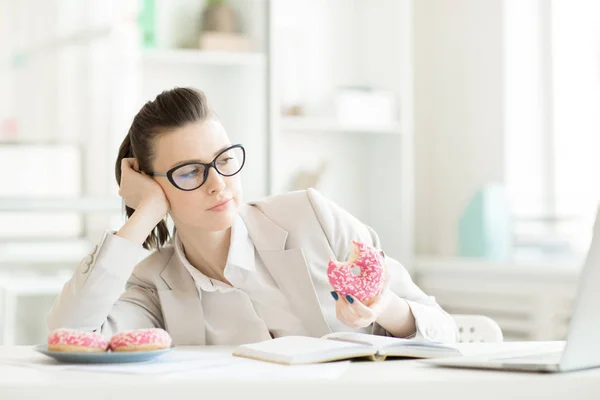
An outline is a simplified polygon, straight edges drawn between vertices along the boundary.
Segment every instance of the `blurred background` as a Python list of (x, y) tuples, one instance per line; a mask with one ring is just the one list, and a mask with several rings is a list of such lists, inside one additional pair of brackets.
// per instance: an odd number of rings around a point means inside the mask
[(45, 341), (45, 314), (65, 282), (107, 229), (118, 229), (124, 220), (113, 171), (117, 150), (137, 110), (163, 90), (190, 85), (205, 91), (233, 141), (245, 144), (249, 155), (243, 175), (246, 200), (313, 186), (379, 232), (384, 250), (405, 265), (419, 285), (452, 313), (486, 314), (499, 323), (507, 340), (564, 339), (580, 270), (589, 243), (600, 192), (598, 177), (600, 134), (600, 1), (586, 0), (0, 0), (0, 344), (33, 344)]

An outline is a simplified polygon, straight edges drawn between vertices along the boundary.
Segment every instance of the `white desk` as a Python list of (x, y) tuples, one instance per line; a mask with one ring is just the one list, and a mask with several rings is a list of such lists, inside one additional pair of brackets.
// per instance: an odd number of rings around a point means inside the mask
[[(152, 376), (73, 371), (52, 371), (4, 365), (0, 364), (0, 400), (24, 399), (64, 400), (127, 399), (214, 399), (218, 398), (235, 399), (322, 399), (334, 400), (399, 399), (421, 400), (432, 399), (476, 399), (480, 400), (507, 399), (600, 399), (600, 369), (561, 374), (515, 373), (436, 368), (417, 361), (400, 360), (381, 362), (353, 362), (338, 380), (282, 381), (274, 382), (266, 378), (260, 381), (241, 381), (232, 376), (225, 380), (210, 380), (179, 378), (158, 379)], [(468, 354), (499, 351), (510, 353), (520, 348), (522, 344), (503, 343), (496, 345), (478, 345), (466, 344), (462, 347)], [(0, 363), (3, 358), (30, 357), (36, 353), (30, 347), (19, 347), (5, 346), (0, 348)], [(231, 353), (229, 348), (194, 348), (195, 351)], [(556, 350), (562, 343), (551, 342), (537, 348), (541, 350)]]

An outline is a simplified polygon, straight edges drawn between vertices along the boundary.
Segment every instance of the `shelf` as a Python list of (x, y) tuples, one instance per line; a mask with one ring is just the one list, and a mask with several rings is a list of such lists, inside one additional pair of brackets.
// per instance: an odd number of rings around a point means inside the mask
[(144, 62), (178, 64), (204, 65), (211, 66), (249, 66), (260, 67), (265, 65), (265, 56), (263, 53), (249, 52), (204, 51), (191, 49), (157, 49), (155, 50), (146, 50), (142, 52)]
[(93, 247), (93, 244), (86, 240), (82, 239), (64, 239), (53, 240), (49, 239), (47, 240), (7, 241), (0, 241), (0, 270), (7, 266), (28, 265), (46, 265), (53, 264), (60, 265), (67, 268), (75, 266), (83, 257), (87, 256)]
[(39, 138), (19, 137), (10, 139), (4, 138), (0, 138), (0, 148), (16, 148), (29, 146), (30, 147), (43, 147), (47, 148), (66, 147), (75, 147), (77, 148), (83, 145), (83, 140), (70, 139), (44, 138)]
[(46, 199), (38, 198), (0, 198), (0, 211), (21, 212), (46, 212), (50, 211), (67, 212), (120, 212), (122, 209), (122, 200), (119, 198), (100, 198), (82, 197), (80, 198), (60, 198)]
[(60, 293), (65, 283), (69, 280), (70, 276), (65, 274), (59, 274), (52, 276), (39, 275), (35, 274), (23, 275), (12, 275), (8, 275), (0, 276), (1, 282), (0, 288), (7, 291), (12, 296), (47, 296), (56, 295)]
[(321, 133), (357, 133), (366, 134), (389, 135), (400, 135), (401, 129), (399, 123), (388, 125), (349, 125), (341, 124), (334, 119), (309, 117), (282, 117), (281, 122), (281, 130), (284, 132)]

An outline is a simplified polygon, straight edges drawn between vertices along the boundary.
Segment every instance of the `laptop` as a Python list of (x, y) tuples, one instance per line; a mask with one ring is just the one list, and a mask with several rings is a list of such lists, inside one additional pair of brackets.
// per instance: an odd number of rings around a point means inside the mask
[(580, 275), (577, 294), (564, 349), (560, 352), (544, 353), (513, 357), (499, 356), (473, 357), (456, 357), (426, 360), (427, 362), (438, 366), (485, 369), (546, 372), (564, 372), (590, 368), (600, 367), (600, 208), (596, 216), (593, 236), (587, 256)]

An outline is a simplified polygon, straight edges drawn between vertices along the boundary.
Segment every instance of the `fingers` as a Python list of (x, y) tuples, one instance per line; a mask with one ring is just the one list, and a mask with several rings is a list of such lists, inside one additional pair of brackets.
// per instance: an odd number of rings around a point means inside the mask
[(343, 324), (352, 328), (359, 328), (367, 326), (370, 324), (368, 321), (364, 321), (356, 316), (347, 303), (340, 299), (336, 304), (336, 316)]
[(340, 294), (332, 290), (331, 294), (335, 301), (338, 303), (337, 306), (342, 306), (351, 310), (358, 316), (363, 317), (368, 316), (370, 313), (369, 307), (366, 306), (352, 296), (350, 295), (340, 296)]
[(351, 296), (341, 297), (337, 292), (331, 292), (333, 298), (336, 299), (336, 315), (339, 320), (346, 325), (352, 328), (360, 328), (368, 326), (376, 320), (376, 314), (371, 309), (355, 299)]
[(362, 319), (371, 319), (374, 315), (373, 311), (368, 307), (361, 302), (359, 301), (355, 301), (351, 302), (347, 300), (349, 305), (349, 307), (353, 312), (355, 315)]
[(121, 169), (123, 173), (126, 170), (132, 170), (141, 174), (138, 160), (135, 158), (123, 158), (121, 162)]
[(374, 320), (373, 318), (362, 318), (358, 317), (354, 311), (350, 307), (338, 306), (336, 309), (336, 313), (340, 321), (349, 327), (357, 329), (366, 327), (372, 324)]
[(134, 162), (138, 161), (134, 158), (123, 158), (121, 162), (121, 167), (122, 169), (129, 168), (133, 168)]
[(357, 300), (350, 295), (347, 295), (340, 300), (341, 305), (345, 308), (351, 311), (354, 316), (358, 318), (367, 319), (371, 319), (375, 315), (372, 308), (377, 303), (373, 302), (368, 306)]

